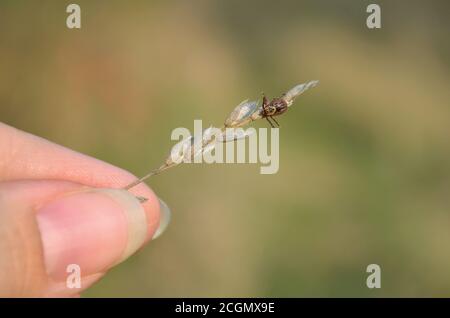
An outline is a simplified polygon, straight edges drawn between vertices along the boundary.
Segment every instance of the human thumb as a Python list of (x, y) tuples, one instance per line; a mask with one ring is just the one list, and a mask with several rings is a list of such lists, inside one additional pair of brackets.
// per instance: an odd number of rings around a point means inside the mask
[(0, 186), (0, 296), (66, 296), (77, 295), (97, 280), (109, 269), (126, 259), (137, 250), (157, 232), (161, 232), (167, 224), (169, 212), (167, 206), (162, 202), (152, 205), (152, 215), (161, 215), (161, 220), (148, 220), (149, 213), (137, 199), (127, 191), (118, 189), (103, 189), (80, 187), (72, 184), (53, 181), (23, 181), (21, 182), (9, 182)]

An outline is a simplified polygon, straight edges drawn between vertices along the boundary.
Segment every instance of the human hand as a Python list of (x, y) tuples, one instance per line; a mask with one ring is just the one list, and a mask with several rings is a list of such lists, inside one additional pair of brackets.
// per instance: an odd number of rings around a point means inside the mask
[[(0, 123), (0, 297), (51, 297), (76, 296), (99, 279), (111, 268), (127, 258), (143, 245), (160, 234), (165, 228), (170, 218), (170, 209), (143, 183), (132, 189), (135, 194), (149, 199), (141, 205), (134, 195), (120, 188), (136, 179), (133, 175), (119, 168), (52, 143), (46, 140)], [(79, 266), (81, 277), (81, 288), (69, 288), (66, 279), (71, 273), (70, 264)]]

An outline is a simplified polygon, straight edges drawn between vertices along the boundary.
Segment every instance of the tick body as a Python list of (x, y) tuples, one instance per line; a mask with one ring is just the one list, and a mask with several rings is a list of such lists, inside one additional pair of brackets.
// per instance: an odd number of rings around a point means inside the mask
[(263, 94), (262, 108), (261, 113), (262, 117), (267, 119), (266, 120), (270, 123), (273, 129), (275, 127), (272, 121), (278, 126), (279, 126), (278, 122), (272, 117), (280, 115), (286, 112), (288, 108), (288, 104), (286, 102), (283, 98), (274, 98), (269, 102), (265, 95)]

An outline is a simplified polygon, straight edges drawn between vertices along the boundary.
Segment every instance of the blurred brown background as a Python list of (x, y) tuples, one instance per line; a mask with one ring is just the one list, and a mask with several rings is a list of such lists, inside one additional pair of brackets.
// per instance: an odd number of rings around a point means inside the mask
[[(292, 296), (450, 296), (450, 171), (449, 42), (448, 1), (118, 1), (73, 1), (82, 7), (82, 30), (70, 30), (65, 27), (67, 1), (2, 1), (0, 5), (0, 120), (6, 123), (119, 166), (141, 175), (160, 164), (173, 144), (169, 136), (174, 127), (193, 128), (194, 118), (217, 126), (242, 99), (258, 99), (262, 90), (272, 98), (295, 84), (318, 78), (321, 84), (300, 97), (293, 108), (280, 119), (280, 173), (273, 175), (259, 175), (259, 165), (184, 165), (152, 179), (147, 183), (171, 206), (174, 219), (163, 236), (113, 271), (84, 296), (191, 296)], [(367, 264), (378, 263), (382, 270), (382, 289), (370, 290), (365, 286)], [(382, 29), (369, 31), (366, 25), (368, 3), (380, 3), (382, 10)], [(263, 120), (255, 126), (268, 126)]]

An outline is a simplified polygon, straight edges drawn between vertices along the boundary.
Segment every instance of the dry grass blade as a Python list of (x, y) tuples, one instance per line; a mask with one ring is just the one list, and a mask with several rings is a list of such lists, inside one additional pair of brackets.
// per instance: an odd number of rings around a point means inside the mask
[[(246, 126), (253, 121), (263, 118), (269, 117), (266, 112), (264, 105), (258, 106), (258, 102), (245, 100), (238, 105), (230, 114), (225, 121), (222, 128), (211, 127), (205, 130), (201, 136), (191, 136), (177, 143), (171, 150), (170, 154), (163, 165), (158, 168), (151, 171), (139, 179), (127, 185), (123, 189), (128, 190), (136, 186), (145, 180), (183, 162), (192, 162), (197, 157), (213, 150), (217, 142), (227, 142), (246, 137), (246, 135), (232, 134), (232, 137), (228, 137), (230, 129)], [(317, 85), (318, 81), (317, 80), (297, 85), (282, 95), (278, 100), (284, 101), (286, 107), (290, 107), (296, 98), (308, 89)], [(277, 114), (269, 116), (274, 120), (272, 117)]]

